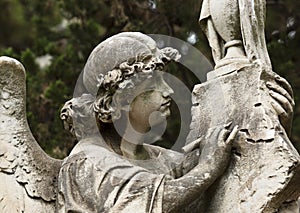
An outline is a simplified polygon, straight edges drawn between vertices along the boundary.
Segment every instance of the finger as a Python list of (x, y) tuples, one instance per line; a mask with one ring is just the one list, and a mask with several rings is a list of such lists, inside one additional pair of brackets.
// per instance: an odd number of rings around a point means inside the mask
[(276, 112), (278, 116), (284, 116), (282, 115), (287, 116), (287, 113), (286, 112), (281, 105), (276, 102), (273, 102), (272, 100), (271, 104)]
[(235, 139), (237, 134), (239, 130), (239, 127), (236, 125), (231, 132), (228, 137), (225, 143), (228, 144), (232, 144), (234, 140)]
[(230, 131), (226, 129), (224, 129), (219, 133), (218, 138), (219, 141), (224, 143), (227, 139), (229, 137)]
[(200, 144), (203, 139), (203, 137), (201, 137), (188, 144), (183, 147), (182, 146), (182, 150), (186, 153), (190, 152), (197, 148), (199, 148)]
[(283, 78), (278, 75), (275, 77), (275, 80), (284, 87), (291, 96), (292, 97), (294, 97), (293, 92), (293, 90), (291, 86), (286, 79)]
[(224, 147), (226, 145), (225, 143), (227, 136), (228, 138), (229, 131), (225, 129), (223, 129), (219, 131), (218, 134), (217, 136), (216, 134), (217, 138), (216, 136), (218, 146), (220, 147)]
[(279, 105), (281, 105), (284, 111), (285, 112), (289, 114), (293, 112), (293, 108), (291, 104), (290, 103), (287, 98), (277, 93), (275, 93), (272, 91), (271, 90), (269, 94), (271, 95), (272, 99), (273, 98), (277, 101)]
[(223, 125), (219, 125), (215, 126), (213, 129), (209, 130), (211, 131), (209, 135), (208, 133), (208, 138), (213, 138), (214, 140), (219, 139), (219, 136), (223, 129), (224, 129)]
[(229, 122), (224, 125), (224, 128), (228, 130), (230, 127), (232, 123), (232, 121)]
[(266, 83), (267, 87), (275, 92), (276, 92), (287, 98), (291, 105), (294, 106), (295, 104), (293, 99), (289, 93), (283, 88), (280, 86), (270, 82)]

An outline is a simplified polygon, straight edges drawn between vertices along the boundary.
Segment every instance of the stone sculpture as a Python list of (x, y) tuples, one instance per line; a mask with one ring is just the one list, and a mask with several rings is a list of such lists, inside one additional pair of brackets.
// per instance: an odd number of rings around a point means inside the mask
[[(279, 209), (287, 199), (294, 200), (299, 196), (298, 182), (297, 177), (299, 157), (288, 138), (293, 104), (291, 87), (284, 79), (274, 74), (266, 63), (257, 61), (241, 48), (236, 52), (245, 53), (242, 60), (230, 60), (218, 66), (209, 75), (209, 81), (201, 85), (196, 85), (194, 91), (191, 130), (183, 154), (156, 146), (144, 144), (144, 135), (152, 125), (160, 123), (169, 115), (170, 95), (174, 92), (163, 79), (162, 72), (169, 62), (178, 60), (180, 56), (177, 50), (170, 48), (159, 49), (154, 40), (144, 34), (134, 32), (117, 34), (100, 43), (92, 52), (78, 81), (73, 98), (64, 105), (61, 112), (61, 117), (65, 125), (79, 140), (69, 156), (62, 161), (50, 158), (41, 149), (32, 136), (27, 124), (25, 106), (25, 74), (23, 66), (15, 60), (5, 57), (0, 57), (0, 138), (0, 210), (6, 212), (142, 212), (272, 212)], [(215, 13), (211, 11), (205, 17), (208, 28), (216, 26), (213, 35), (219, 32), (218, 24), (214, 21)], [(114, 124), (125, 118), (125, 125), (120, 134)], [(203, 9), (214, 4), (212, 0), (203, 2)], [(240, 39), (239, 34), (234, 32), (234, 40)], [(224, 57), (218, 58), (215, 53), (216, 63)], [(225, 42), (231, 41), (224, 37)], [(240, 1), (234, 5), (241, 5)]]
[[(125, 137), (121, 137), (114, 129), (111, 123), (113, 119), (120, 119), (122, 107), (118, 101), (130, 100), (128, 93), (134, 97), (129, 115), (133, 121), (132, 127), (140, 132), (146, 131), (149, 127), (148, 118), (150, 112), (158, 110), (162, 113), (158, 116), (168, 116), (169, 112), (168, 106), (169, 96), (173, 91), (162, 78), (160, 72), (169, 61), (178, 59), (179, 55), (176, 50), (169, 48), (161, 50), (156, 47), (156, 43), (148, 36), (138, 33), (122, 33), (108, 39), (95, 48), (88, 60), (81, 79), (83, 83), (76, 97), (66, 103), (61, 115), (66, 127), (81, 140), (63, 162), (49, 158), (38, 146), (31, 134), (26, 122), (25, 113), (25, 80), (24, 69), (20, 63), (6, 57), (1, 57), (1, 101), (2, 105), (1, 124), (1, 133), (3, 137), (1, 144), (1, 198), (0, 206), (2, 210), (10, 212), (30, 212), (34, 209), (40, 212), (65, 212), (69, 211), (90, 212), (160, 212), (199, 211), (191, 206), (223, 172), (227, 165), (230, 155), (230, 147), (238, 131), (235, 127), (230, 135), (230, 125), (215, 128), (211, 136), (206, 139), (207, 143), (201, 151), (201, 155), (190, 146), (185, 147), (187, 156), (172, 151), (149, 145), (143, 145), (138, 133), (129, 128), (125, 131), (124, 135), (129, 132), (134, 141), (127, 141)], [(124, 92), (124, 97), (118, 95), (119, 100), (112, 100), (120, 87)], [(151, 93), (147, 88), (149, 77), (153, 78), (151, 82)], [(120, 51), (130, 47), (136, 47), (134, 51)], [(161, 118), (157, 117), (155, 122), (160, 122)], [(139, 95), (141, 91), (147, 91)], [(13, 187), (14, 193), (10, 191)]]
[[(180, 165), (173, 165), (173, 161), (181, 162), (182, 155), (159, 147), (141, 145), (139, 150), (133, 149), (129, 149), (134, 141), (126, 141), (118, 135), (110, 124), (117, 109), (111, 99), (117, 87), (134, 93), (141, 92), (134, 87), (141, 88), (145, 87), (146, 79), (153, 75), (155, 86), (150, 93), (139, 94), (132, 103), (132, 109), (129, 113), (139, 131), (146, 131), (149, 127), (147, 114), (159, 109), (163, 116), (168, 116), (169, 112), (168, 106), (171, 89), (156, 71), (160, 70), (170, 61), (178, 58), (178, 52), (170, 48), (160, 50), (156, 47), (156, 43), (148, 36), (138, 33), (122, 33), (108, 39), (95, 48), (86, 65), (83, 74), (84, 93), (68, 102), (62, 110), (62, 118), (66, 122), (66, 126), (75, 124), (69, 129), (81, 139), (69, 156), (62, 162), (49, 158), (38, 146), (31, 134), (26, 122), (24, 104), (25, 93), (24, 86), (24, 69), (20, 63), (6, 57), (1, 57), (1, 100), (4, 111), (1, 115), (1, 134), (5, 136), (1, 142), (1, 173), (2, 185), (0, 206), (2, 210), (10, 212), (30, 212), (34, 210), (41, 212), (67, 212), (71, 211), (88, 212), (157, 212), (178, 211), (187, 203), (199, 197), (212, 182), (222, 173), (230, 157), (230, 148), (237, 131), (236, 127), (229, 136), (229, 131), (224, 128), (216, 130), (212, 145), (207, 147), (208, 159), (204, 158), (199, 159), (199, 164), (188, 175), (182, 176)], [(112, 54), (120, 54), (111, 60), (111, 64), (97, 69)], [(90, 129), (88, 125), (96, 117), (100, 127), (95, 126)], [(137, 160), (144, 160), (155, 160), (145, 164), (148, 168), (142, 167)], [(131, 52), (126, 51), (120, 52), (123, 48), (133, 46), (138, 49)], [(92, 94), (99, 89), (99, 94), (96, 98)], [(179, 189), (186, 196), (178, 196)], [(146, 111), (135, 110), (143, 106)], [(16, 110), (13, 106), (20, 106)], [(14, 193), (7, 191), (13, 189)], [(181, 176), (180, 180), (175, 178)], [(218, 151), (218, 155), (213, 154)]]
[(292, 116), (292, 108), (288, 109), (287, 114), (283, 112), (281, 106), (276, 104), (273, 99), (278, 100), (282, 98), (269, 91), (270, 82), (276, 82), (290, 92), (290, 96), (286, 96), (293, 105), (292, 89), (286, 81), (273, 72), (267, 50), (264, 36), (265, 0), (226, 0), (222, 1), (212, 0), (204, 0), (200, 16), (200, 23), (206, 34), (211, 47), (216, 65), (214, 70), (207, 74), (208, 81), (203, 84), (195, 86), (193, 92), (193, 101), (191, 130), (186, 143), (191, 144), (205, 135), (210, 135), (210, 130), (229, 121), (241, 128), (237, 140), (233, 148), (234, 152), (232, 160), (224, 175), (208, 189), (200, 208), (204, 212), (287, 212), (287, 208), (295, 208), (290, 212), (299, 212), (299, 207), (296, 201), (299, 195), (299, 155), (289, 139)]
[(44, 153), (32, 135), (27, 123), (25, 104), (26, 91), (25, 88), (25, 70), (21, 63), (13, 59), (6, 57), (0, 57), (0, 101), (1, 105), (0, 126), (0, 135), (1, 135), (0, 150), (0, 212), (54, 212), (55, 208), (57, 177), (61, 164), (60, 160), (53, 159)]
[(208, 39), (212, 49), (213, 57), (217, 67), (220, 67), (229, 64), (235, 63), (244, 64), (256, 62), (271, 67), (271, 63), (269, 57), (266, 45), (264, 32), (265, 20), (266, 0), (225, 0), (221, 1), (215, 0), (203, 0), (200, 18), (200, 24)]

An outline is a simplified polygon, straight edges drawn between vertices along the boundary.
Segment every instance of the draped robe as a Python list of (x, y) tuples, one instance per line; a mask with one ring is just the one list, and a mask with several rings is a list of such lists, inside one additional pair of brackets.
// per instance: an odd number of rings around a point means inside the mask
[[(257, 62), (267, 67), (271, 68), (271, 64), (267, 49), (264, 30), (265, 26), (265, 22), (266, 0), (237, 0), (239, 11), (240, 18), (238, 19), (240, 27), (240, 32), (242, 36), (242, 42), (244, 47), (245, 53), (250, 62)], [(220, 4), (233, 3), (233, 0), (203, 0), (199, 21), (202, 28), (208, 39), (210, 46), (212, 49), (213, 58), (216, 63), (224, 57), (224, 50), (223, 46), (224, 44), (213, 24), (211, 17), (211, 13), (210, 2), (214, 1), (218, 1)], [(224, 28), (229, 28), (231, 27), (224, 24)]]
[(140, 163), (150, 166), (151, 168), (145, 168), (127, 160), (104, 147), (99, 145), (96, 138), (84, 139), (76, 145), (69, 157), (65, 159), (59, 175), (57, 206), (57, 212), (85, 212), (118, 213), (127, 212), (144, 213), (149, 212), (158, 213), (162, 212), (162, 203), (164, 188), (164, 183), (166, 179), (176, 177), (175, 169), (181, 161), (182, 155), (176, 152), (158, 147), (150, 146), (145, 145), (150, 157), (149, 162), (140, 161)]

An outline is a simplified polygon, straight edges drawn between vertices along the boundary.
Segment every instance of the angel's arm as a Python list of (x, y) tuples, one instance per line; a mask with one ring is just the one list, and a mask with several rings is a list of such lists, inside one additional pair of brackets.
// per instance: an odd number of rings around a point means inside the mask
[(163, 209), (169, 210), (165, 212), (177, 212), (182, 207), (188, 203), (190, 203), (199, 198), (204, 191), (224, 172), (228, 165), (230, 159), (231, 153), (231, 148), (238, 131), (236, 126), (232, 131), (216, 129), (208, 141), (205, 145), (201, 153), (198, 165), (189, 172), (181, 177), (177, 179), (172, 179), (166, 180), (164, 188)]

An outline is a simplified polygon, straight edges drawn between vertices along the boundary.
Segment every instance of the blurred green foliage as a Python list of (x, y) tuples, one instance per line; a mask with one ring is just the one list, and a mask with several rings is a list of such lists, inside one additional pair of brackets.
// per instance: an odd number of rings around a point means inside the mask
[[(68, 153), (76, 141), (65, 131), (59, 118), (59, 111), (65, 101), (71, 98), (76, 81), (90, 52), (99, 42), (112, 35), (124, 31), (140, 31), (145, 33), (170, 35), (186, 41), (191, 34), (197, 34), (195, 46), (211, 59), (211, 54), (206, 40), (198, 24), (201, 0), (92, 0), (88, 1), (76, 0), (47, 0), (43, 1), (35, 0), (0, 0), (0, 55), (6, 55), (19, 59), (27, 69), (27, 107), (29, 123), (35, 136), (44, 150), (53, 156), (61, 158)], [(278, 73), (289, 80), (293, 87), (295, 94), (296, 105), (292, 139), (295, 144), (300, 144), (300, 47), (299, 14), (300, 1), (290, 0), (283, 1), (267, 0), (267, 28), (266, 33), (268, 45), (274, 69)], [(180, 73), (174, 68), (170, 69), (191, 88), (197, 82), (192, 74), (180, 67)], [(174, 121), (166, 134), (169, 141), (176, 141), (179, 123)], [(51, 56), (50, 65), (39, 66), (36, 61), (42, 56)]]

